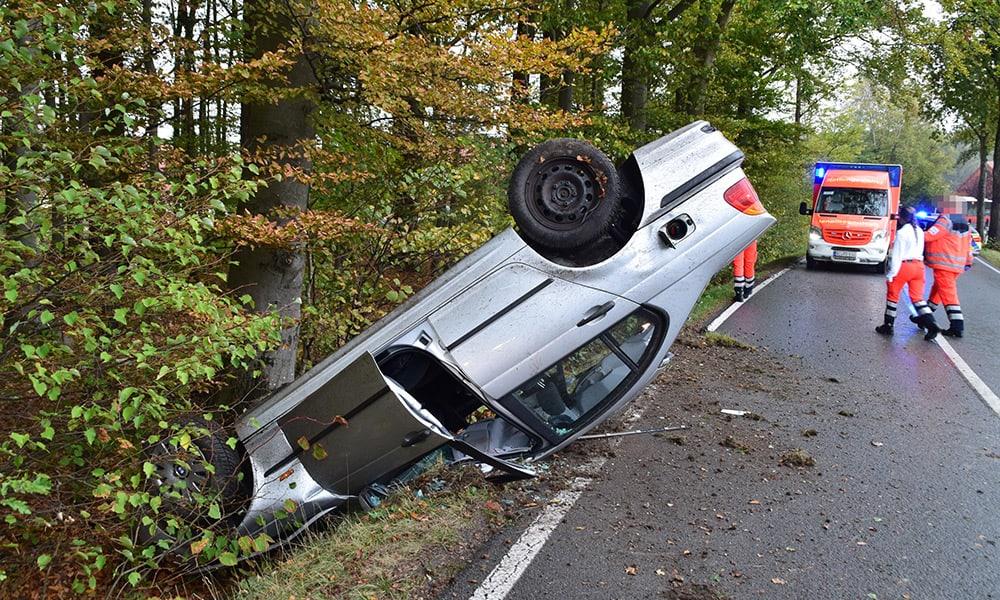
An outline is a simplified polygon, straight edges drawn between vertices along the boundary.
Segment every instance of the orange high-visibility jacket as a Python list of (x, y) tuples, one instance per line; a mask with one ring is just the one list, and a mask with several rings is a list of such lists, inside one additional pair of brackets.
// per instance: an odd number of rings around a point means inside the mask
[(951, 220), (942, 215), (935, 222), (925, 233), (924, 261), (927, 266), (933, 269), (957, 273), (964, 272), (965, 267), (972, 264), (970, 237), (969, 232), (958, 232), (953, 230)]

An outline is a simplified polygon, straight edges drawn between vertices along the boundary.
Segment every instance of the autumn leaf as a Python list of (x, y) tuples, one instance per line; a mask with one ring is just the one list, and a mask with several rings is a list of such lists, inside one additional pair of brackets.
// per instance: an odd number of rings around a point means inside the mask
[(324, 447), (318, 443), (312, 446), (312, 457), (316, 460), (322, 460), (328, 457), (328, 454)]
[(201, 539), (191, 543), (190, 546), (190, 550), (192, 555), (198, 555), (209, 545), (210, 541), (208, 538), (201, 538)]

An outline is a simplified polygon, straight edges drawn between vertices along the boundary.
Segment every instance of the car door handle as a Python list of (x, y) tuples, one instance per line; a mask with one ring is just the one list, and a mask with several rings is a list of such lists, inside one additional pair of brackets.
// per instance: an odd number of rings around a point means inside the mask
[(402, 442), (401, 447), (405, 448), (414, 446), (426, 440), (431, 436), (432, 432), (429, 428), (425, 428), (425, 429), (413, 431), (404, 436)]
[(609, 312), (615, 305), (614, 301), (609, 301), (601, 305), (593, 307), (587, 311), (582, 319), (577, 323), (577, 327), (580, 327), (601, 318)]

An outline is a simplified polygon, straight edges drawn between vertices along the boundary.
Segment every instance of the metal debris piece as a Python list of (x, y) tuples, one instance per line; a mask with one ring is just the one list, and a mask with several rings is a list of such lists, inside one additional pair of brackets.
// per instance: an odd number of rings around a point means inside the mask
[(595, 439), (600, 439), (642, 434), (649, 434), (687, 429), (687, 426), (682, 425), (680, 426), (669, 426), (651, 429), (641, 430), (635, 430), (620, 432), (616, 432), (601, 434), (584, 435), (579, 437), (580, 440)]

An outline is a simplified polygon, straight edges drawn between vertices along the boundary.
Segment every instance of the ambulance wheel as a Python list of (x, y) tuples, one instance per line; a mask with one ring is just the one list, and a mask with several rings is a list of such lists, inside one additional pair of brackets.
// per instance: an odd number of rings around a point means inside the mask
[(888, 260), (884, 260), (874, 265), (873, 272), (880, 274), (886, 274), (888, 267)]
[(607, 156), (589, 143), (575, 139), (561, 138), (547, 141), (535, 147), (523, 156), (513, 172), (508, 188), (508, 207), (521, 234), (532, 247), (560, 251), (578, 250), (598, 242), (608, 231), (621, 211), (620, 185), (616, 168)]
[(806, 270), (816, 270), (818, 267), (817, 261), (807, 255), (806, 260)]

